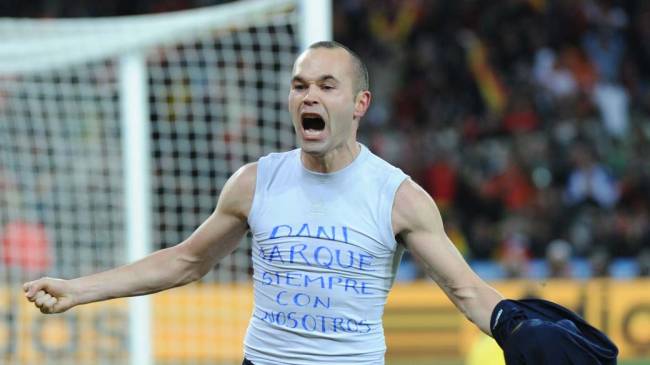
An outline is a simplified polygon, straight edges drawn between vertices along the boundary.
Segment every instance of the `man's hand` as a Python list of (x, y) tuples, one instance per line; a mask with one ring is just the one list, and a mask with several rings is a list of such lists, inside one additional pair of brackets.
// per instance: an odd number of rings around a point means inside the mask
[(32, 302), (39, 308), (41, 312), (46, 314), (59, 313), (66, 311), (76, 305), (74, 298), (76, 297), (72, 287), (69, 282), (65, 280), (49, 278), (45, 277), (34, 281), (28, 282), (23, 285), (23, 289), (28, 300)]

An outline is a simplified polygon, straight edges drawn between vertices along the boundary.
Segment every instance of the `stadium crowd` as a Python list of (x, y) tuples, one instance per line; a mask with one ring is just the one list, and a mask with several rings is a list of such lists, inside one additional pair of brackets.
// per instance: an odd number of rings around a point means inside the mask
[[(642, 0), (619, 1), (611, 0), (509, 0), (497, 2), (485, 0), (334, 0), (334, 39), (354, 49), (369, 66), (374, 102), (361, 127), (362, 140), (382, 157), (400, 167), (432, 195), (443, 213), (449, 236), (480, 273), (489, 278), (532, 276), (571, 277), (606, 276), (630, 277), (650, 274), (650, 161), (645, 157), (650, 155), (650, 3)], [(218, 3), (207, 0), (126, 1), (106, 2), (41, 0), (0, 7), (0, 15), (51, 17), (119, 15), (171, 11)], [(418, 277), (417, 269), (403, 272), (403, 278)]]
[(365, 138), (374, 150), (409, 173), (429, 191), (443, 211), (451, 238), (469, 259), (498, 259), (505, 275), (514, 277), (532, 274), (534, 259), (546, 259), (543, 276), (647, 274), (650, 251), (650, 166), (648, 162), (650, 95), (650, 5), (641, 1), (535, 1), (511, 0), (499, 2), (477, 1), (345, 1), (336, 6), (335, 38), (359, 51), (369, 64), (375, 98), (373, 108), (366, 119)]

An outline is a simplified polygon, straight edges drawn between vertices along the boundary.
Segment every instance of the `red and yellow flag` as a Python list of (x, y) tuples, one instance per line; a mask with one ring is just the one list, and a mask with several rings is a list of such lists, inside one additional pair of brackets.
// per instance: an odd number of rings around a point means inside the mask
[(477, 37), (472, 37), (466, 44), (467, 59), (469, 67), (477, 83), (481, 95), (488, 109), (493, 112), (500, 114), (505, 109), (507, 101), (507, 91), (499, 76), (489, 63), (486, 47), (482, 41)]

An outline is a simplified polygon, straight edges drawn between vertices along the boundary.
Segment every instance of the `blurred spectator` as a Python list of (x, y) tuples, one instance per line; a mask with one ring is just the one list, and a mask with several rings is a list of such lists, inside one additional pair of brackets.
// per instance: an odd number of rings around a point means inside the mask
[(592, 277), (600, 278), (609, 276), (609, 267), (611, 260), (610, 254), (604, 249), (600, 248), (590, 253), (589, 257), (589, 261), (591, 269), (591, 273)]
[(579, 143), (572, 148), (571, 155), (574, 164), (574, 168), (569, 175), (565, 194), (568, 204), (575, 206), (576, 205), (592, 202), (603, 208), (612, 208), (616, 203), (619, 197), (618, 187), (616, 182), (603, 165), (596, 158), (595, 153), (587, 144)]
[(626, 46), (624, 36), (622, 32), (628, 21), (627, 16), (621, 7), (615, 6), (613, 1), (605, 0), (585, 2), (585, 12), (591, 28), (585, 33), (583, 40), (583, 46), (591, 62), (596, 66), (598, 81), (594, 89), (593, 98), (600, 111), (606, 129), (613, 137), (622, 138), (627, 134), (629, 121), (628, 108), (629, 101), (627, 92), (621, 84), (621, 67)]
[(500, 244), (498, 255), (499, 260), (506, 272), (507, 277), (512, 278), (519, 278), (526, 277), (528, 272), (531, 258), (530, 247), (530, 241), (527, 232), (526, 221), (517, 216), (509, 216), (504, 222), (501, 228), (503, 238)]
[(466, 237), (461, 228), (460, 224), (454, 211), (452, 210), (447, 210), (443, 217), (445, 229), (447, 235), (462, 255), (467, 256), (469, 255), (469, 249)]
[(571, 278), (571, 268), (572, 250), (571, 246), (567, 241), (560, 239), (556, 239), (549, 243), (546, 252), (546, 259), (549, 270), (549, 276), (553, 278)]
[(624, 138), (628, 132), (629, 126), (629, 105), (629, 98), (626, 90), (619, 85), (609, 84), (604, 84), (598, 83), (595, 88), (593, 96), (595, 104), (598, 106), (606, 129), (611, 136), (618, 138)]
[(456, 166), (454, 162), (456, 159), (451, 154), (444, 151), (440, 151), (432, 163), (425, 168), (423, 179), (423, 187), (434, 199), (439, 207), (443, 210), (452, 205), (455, 199), (458, 185), (458, 174)]
[(642, 276), (646, 277), (650, 277), (650, 247), (646, 247), (638, 256), (637, 260), (639, 267), (639, 275)]
[(540, 120), (528, 95), (524, 92), (513, 94), (510, 99), (508, 109), (503, 119), (503, 127), (505, 131), (511, 134), (518, 133), (527, 132), (535, 130), (540, 127)]
[(529, 205), (535, 197), (535, 190), (531, 183), (529, 176), (523, 169), (522, 165), (517, 159), (514, 152), (508, 152), (502, 165), (494, 176), (485, 181), (481, 188), (482, 194), (489, 199), (495, 199), (499, 201), (509, 210), (514, 211), (519, 210)]
[(583, 46), (591, 61), (596, 67), (599, 81), (605, 83), (620, 83), (620, 70), (625, 50), (625, 42), (622, 31), (627, 25), (628, 21), (627, 16), (622, 8), (614, 5), (614, 1), (609, 0), (585, 1), (585, 11), (587, 19), (590, 25), (590, 29), (585, 34), (583, 40)]
[(482, 217), (471, 221), (470, 226), (469, 246), (473, 257), (479, 259), (488, 259), (492, 258), (498, 245), (497, 242), (497, 229), (496, 224), (487, 220), (486, 218)]
[(579, 90), (577, 81), (570, 69), (562, 61), (560, 57), (550, 48), (540, 48), (535, 55), (534, 74), (535, 80), (555, 101), (576, 98)]
[(528, 242), (525, 236), (521, 234), (513, 234), (503, 241), (501, 247), (501, 251), (499, 257), (499, 261), (504, 268), (507, 278), (523, 278), (527, 277), (531, 256), (528, 249)]

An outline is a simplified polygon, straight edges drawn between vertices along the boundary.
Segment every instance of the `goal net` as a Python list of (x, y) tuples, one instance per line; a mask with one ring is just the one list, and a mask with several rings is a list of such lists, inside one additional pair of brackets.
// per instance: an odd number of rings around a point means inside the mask
[[(7, 364), (221, 364), (241, 362), (242, 338), (250, 312), (252, 297), (248, 282), (251, 271), (248, 239), (199, 283), (155, 295), (135, 306), (119, 300), (78, 307), (62, 315), (42, 316), (21, 295), (20, 283), (43, 275), (70, 278), (113, 268), (150, 251), (181, 243), (213, 210), (224, 181), (241, 166), (269, 152), (293, 148), (295, 140), (286, 104), (292, 62), (299, 51), (310, 42), (329, 38), (326, 13), (305, 22), (306, 8), (319, 1), (248, 1), (167, 14), (111, 18), (42, 20), (0, 19), (0, 234), (0, 362)], [(326, 33), (312, 28), (321, 25)]]

